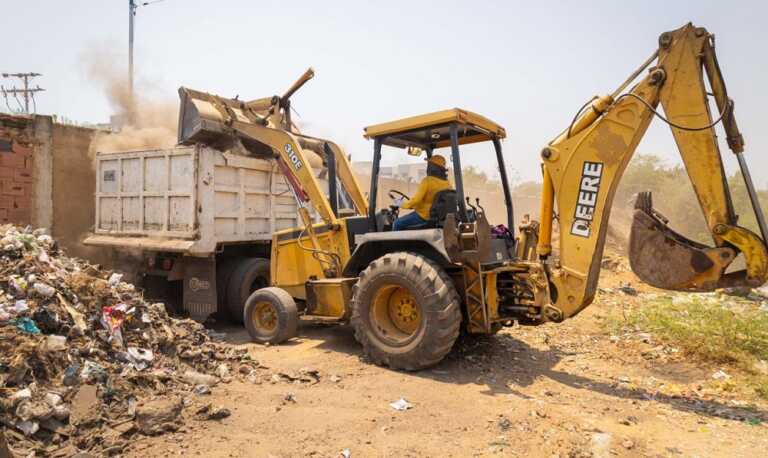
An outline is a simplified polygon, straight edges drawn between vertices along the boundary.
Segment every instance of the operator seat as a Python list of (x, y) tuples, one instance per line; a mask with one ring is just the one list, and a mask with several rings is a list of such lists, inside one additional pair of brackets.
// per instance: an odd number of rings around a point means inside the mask
[(428, 229), (442, 227), (447, 215), (457, 213), (458, 204), (456, 191), (453, 189), (444, 189), (436, 193), (430, 208), (429, 219), (426, 223), (418, 226), (410, 227), (411, 230), (420, 229)]

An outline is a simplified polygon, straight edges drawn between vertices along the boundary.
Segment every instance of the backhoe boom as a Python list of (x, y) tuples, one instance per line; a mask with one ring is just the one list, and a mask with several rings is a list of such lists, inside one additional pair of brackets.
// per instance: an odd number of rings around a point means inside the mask
[[(704, 29), (688, 25), (660, 36), (656, 64), (640, 82), (622, 95), (626, 83), (612, 95), (596, 98), (585, 112), (542, 152), (544, 180), (542, 197), (541, 232), (537, 252), (544, 260), (551, 254), (552, 214), (558, 208), (560, 229), (559, 262), (548, 263), (551, 304), (544, 309), (547, 319), (557, 321), (573, 316), (592, 302), (595, 294), (610, 212), (616, 189), (631, 157), (654, 117), (659, 117), (669, 124), (714, 242), (714, 247), (704, 246), (672, 231), (652, 208), (650, 194), (642, 194), (638, 197), (630, 242), (630, 261), (636, 274), (650, 285), (672, 290), (711, 291), (719, 287), (743, 285), (758, 286), (768, 278), (768, 254), (765, 243), (765, 224), (742, 153), (744, 145), (715, 55), (712, 36)], [(714, 127), (719, 122), (723, 123), (730, 149), (737, 155), (763, 238), (737, 224)], [(744, 254), (747, 269), (730, 273), (724, 272), (740, 252)], [(704, 79), (705, 71), (719, 111), (714, 117), (710, 111)], [(664, 108), (665, 119), (658, 111), (659, 104)], [(643, 65), (651, 65), (653, 58)]]

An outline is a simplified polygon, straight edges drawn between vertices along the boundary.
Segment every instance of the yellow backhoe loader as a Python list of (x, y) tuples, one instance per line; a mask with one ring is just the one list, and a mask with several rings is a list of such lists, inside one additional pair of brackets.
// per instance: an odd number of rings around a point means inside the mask
[[(180, 124), (180, 141), (216, 142), (236, 137), (253, 149), (272, 152), (278, 159), (298, 201), (303, 220), (302, 227), (275, 232), (271, 243), (270, 286), (253, 292), (246, 303), (244, 321), (254, 341), (277, 343), (296, 335), (299, 315), (340, 323), (351, 322), (357, 339), (372, 362), (412, 371), (435, 364), (448, 353), (462, 329), (471, 334), (491, 334), (508, 324), (535, 325), (572, 318), (594, 300), (613, 195), (633, 152), (655, 116), (671, 128), (713, 238), (712, 248), (693, 242), (668, 228), (664, 218), (652, 208), (650, 194), (639, 195), (630, 240), (630, 263), (639, 277), (652, 285), (672, 290), (710, 291), (723, 286), (760, 286), (768, 275), (765, 222), (742, 154), (744, 145), (715, 55), (714, 37), (704, 29), (689, 25), (661, 35), (657, 51), (611, 95), (594, 98), (578, 113), (571, 124), (542, 150), (543, 185), (540, 222), (525, 222), (515, 235), (513, 209), (501, 144), (506, 130), (487, 118), (462, 109), (452, 109), (366, 127), (364, 135), (374, 143), (370, 192), (365, 200), (343, 151), (331, 141), (301, 135), (291, 126), (289, 107), (280, 98), (246, 103), (191, 91)], [(399, 210), (396, 205), (376, 210), (383, 147), (431, 157), (436, 150), (448, 148), (452, 161), (454, 189), (436, 199), (427, 222), (419, 229), (391, 231)], [(464, 196), (460, 147), (474, 142), (492, 145), (499, 168), (509, 230), (491, 230), (482, 206)], [(759, 225), (761, 236), (737, 225), (714, 128), (719, 122), (724, 126), (729, 147), (737, 156)], [(310, 171), (308, 151), (319, 154), (328, 170), (329, 186), (324, 190)], [(551, 243), (555, 215), (560, 229), (559, 249), (553, 254)], [(726, 273), (727, 268), (740, 253), (744, 258), (746, 269)], [(707, 96), (713, 96), (718, 113), (711, 115)], [(404, 195), (389, 191), (392, 200)], [(310, 218), (310, 206), (319, 219)]]

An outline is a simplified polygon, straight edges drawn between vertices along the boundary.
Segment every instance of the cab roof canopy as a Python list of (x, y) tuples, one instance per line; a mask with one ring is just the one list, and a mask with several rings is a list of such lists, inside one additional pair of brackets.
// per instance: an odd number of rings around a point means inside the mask
[(364, 127), (364, 137), (368, 139), (381, 138), (384, 145), (401, 148), (412, 146), (428, 150), (450, 146), (450, 125), (457, 125), (458, 144), (467, 144), (493, 140), (495, 138), (502, 139), (506, 137), (506, 132), (504, 128), (492, 121), (478, 114), (457, 108), (415, 116), (380, 124)]

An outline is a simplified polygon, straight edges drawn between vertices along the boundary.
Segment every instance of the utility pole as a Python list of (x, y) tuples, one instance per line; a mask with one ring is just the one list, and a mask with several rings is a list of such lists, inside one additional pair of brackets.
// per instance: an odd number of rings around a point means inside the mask
[(133, 97), (134, 93), (134, 70), (133, 59), (134, 37), (134, 22), (136, 13), (137, 5), (134, 0), (129, 0), (129, 53), (128, 62), (129, 70), (128, 68), (129, 76), (129, 109), (128, 118), (132, 117), (134, 106), (134, 101)]
[(134, 109), (134, 60), (133, 56), (134, 46), (134, 33), (136, 12), (140, 6), (146, 6), (164, 1), (165, 0), (157, 0), (145, 1), (138, 3), (134, 0), (128, 0), (129, 12), (129, 42), (128, 71), (129, 75), (128, 79), (129, 89), (129, 105), (130, 109), (128, 114), (129, 118), (132, 117)]
[(2, 73), (3, 78), (18, 78), (22, 80), (23, 84), (23, 89), (19, 89), (14, 86), (10, 89), (6, 89), (4, 86), (0, 86), (0, 88), (6, 101), (6, 105), (8, 105), (7, 100), (9, 94), (12, 94), (18, 103), (18, 94), (22, 95), (24, 102), (23, 107), (19, 101), (19, 104), (24, 114), (29, 114), (30, 112), (29, 105), (31, 100), (35, 109), (34, 110), (36, 113), (36, 103), (34, 98), (34, 94), (45, 90), (38, 85), (34, 88), (30, 88), (29, 84), (30, 80), (42, 75), (38, 73), (31, 72), (29, 73)]

